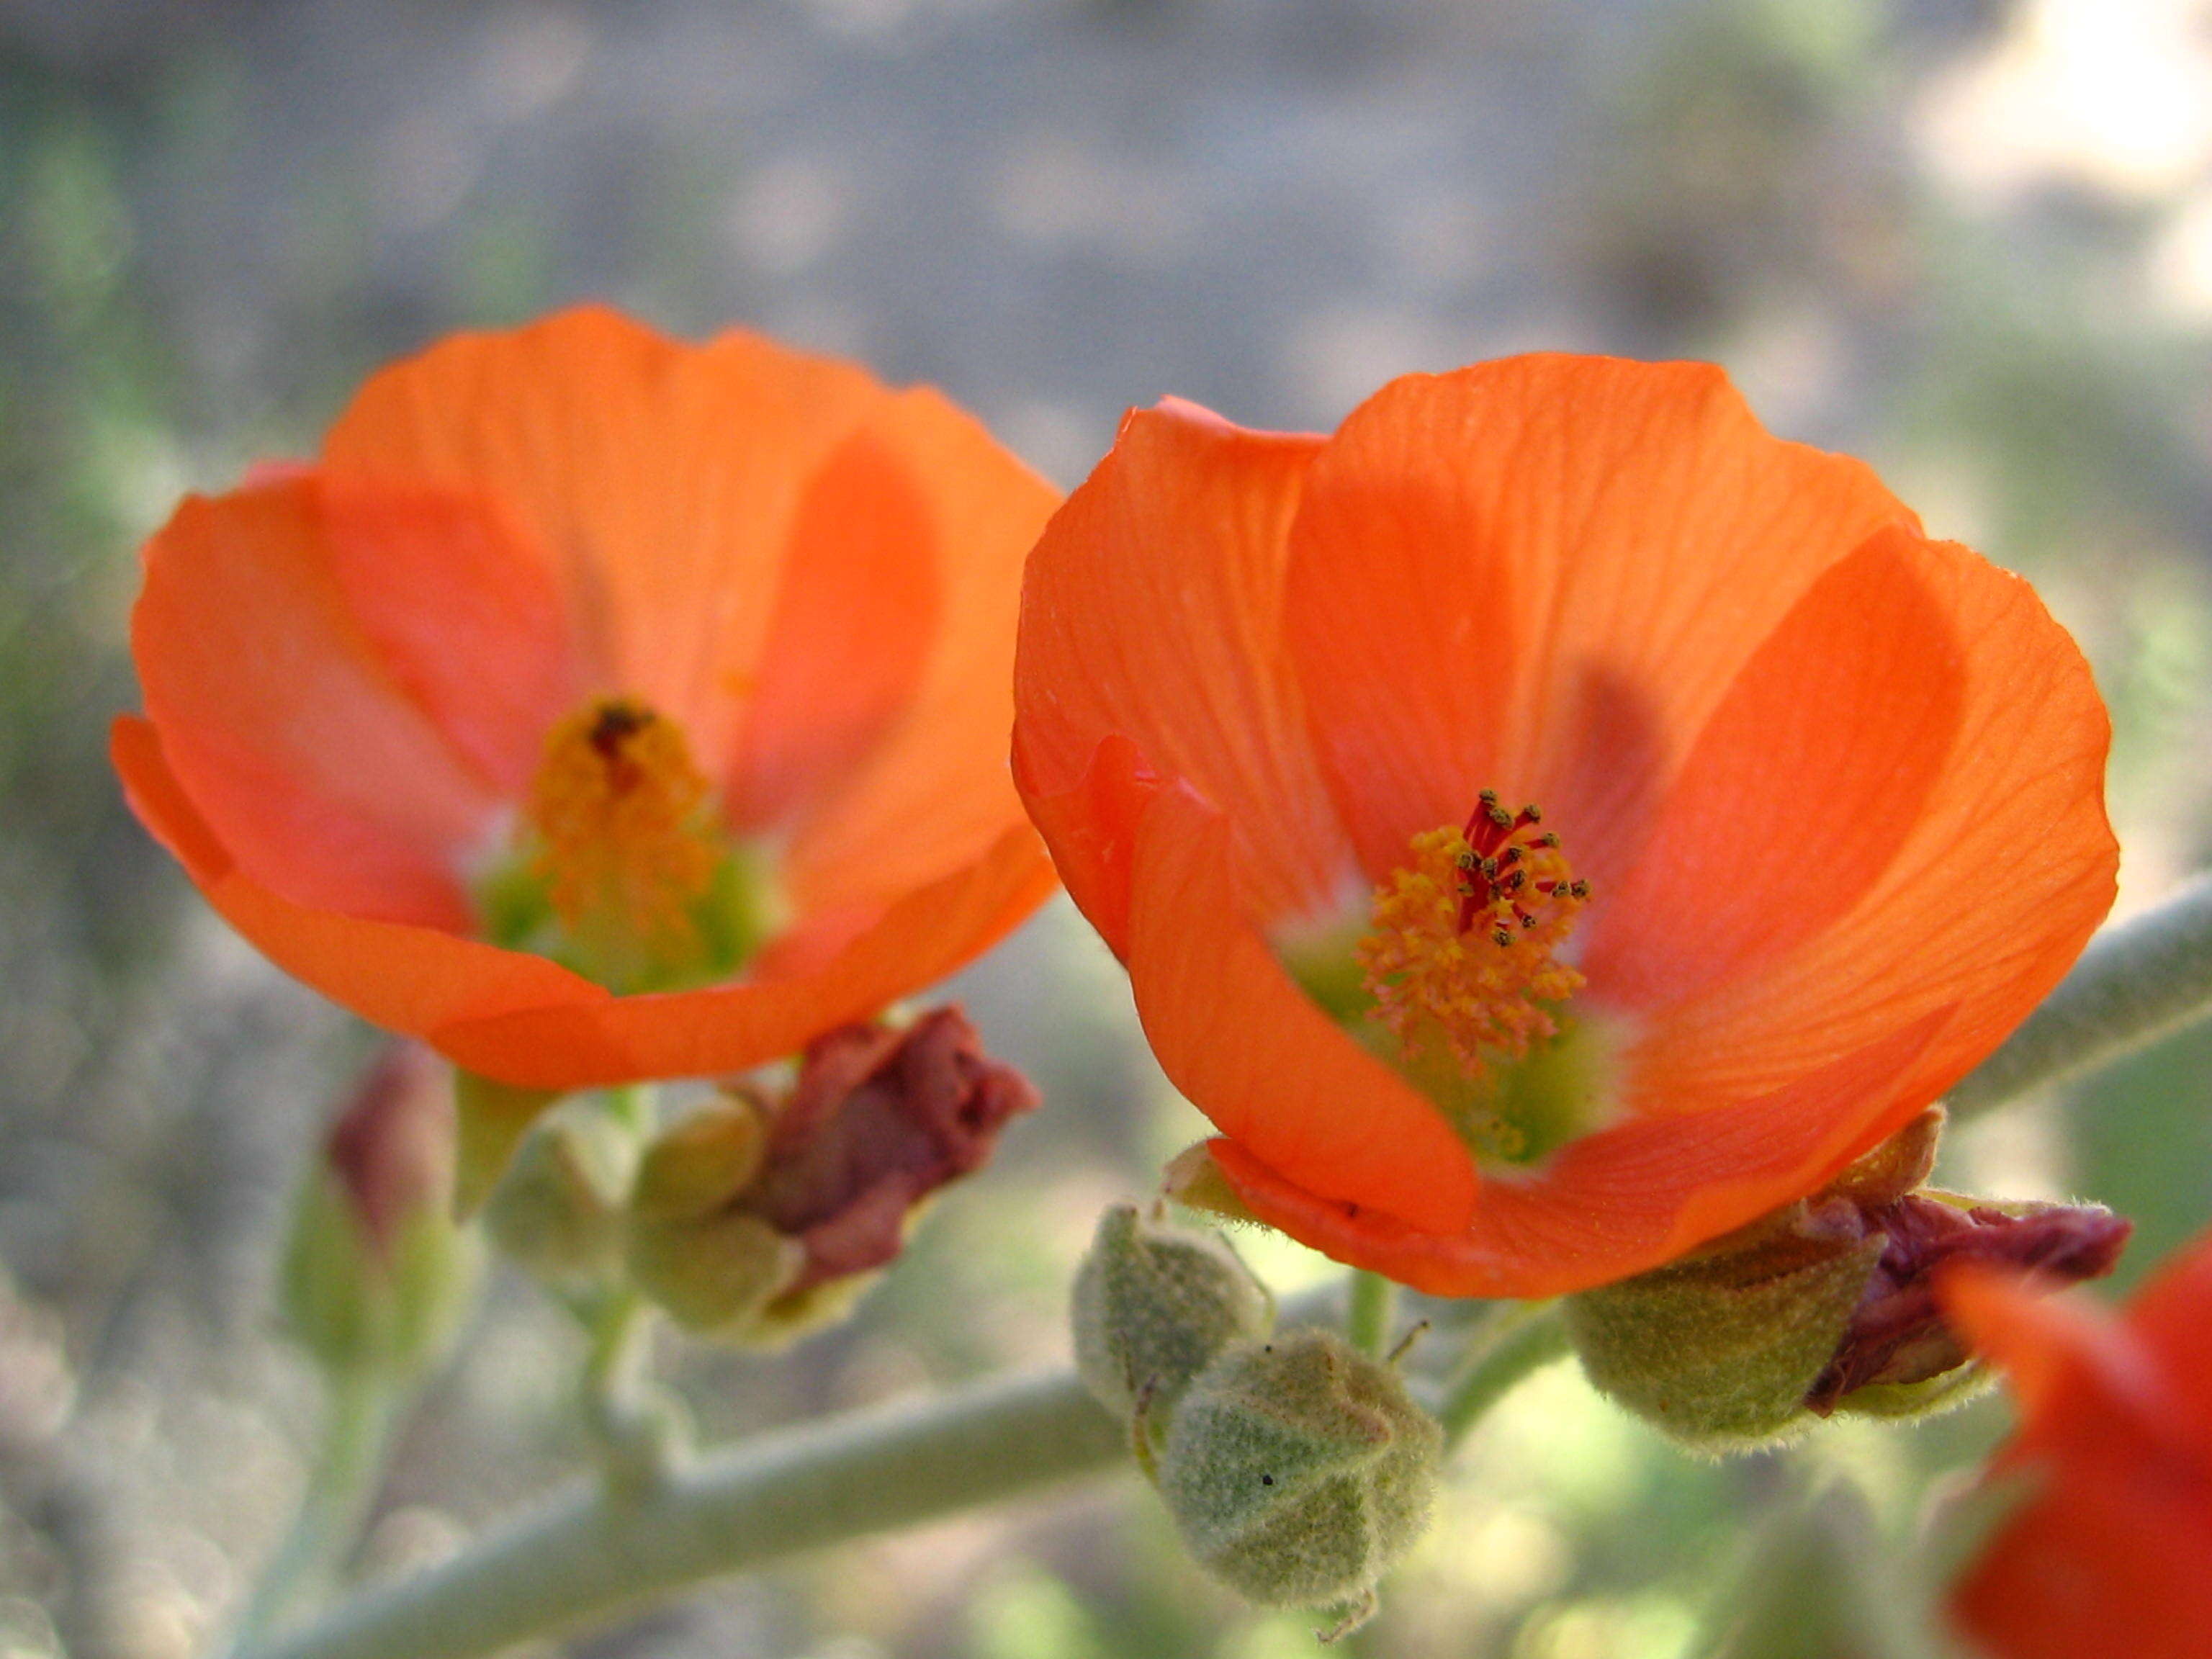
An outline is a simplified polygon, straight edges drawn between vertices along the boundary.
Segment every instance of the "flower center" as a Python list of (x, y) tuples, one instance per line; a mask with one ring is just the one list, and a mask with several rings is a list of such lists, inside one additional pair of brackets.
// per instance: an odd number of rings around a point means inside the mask
[(1413, 836), (1407, 860), (1375, 894), (1369, 927), (1352, 951), (1372, 1004), (1366, 1018), (1395, 1039), (1401, 1066), (1446, 1109), (1481, 1152), (1513, 1160), (1538, 1156), (1574, 1129), (1586, 1113), (1563, 1097), (1583, 1094), (1584, 1059), (1575, 1059), (1569, 1080), (1549, 1076), (1570, 1056), (1559, 1009), (1583, 983), (1583, 976), (1557, 956), (1590, 896), (1588, 882), (1575, 878), (1556, 834), (1542, 830), (1537, 806), (1510, 811), (1486, 790), (1463, 828), (1441, 827)]
[(613, 696), (594, 701), (561, 720), (551, 730), (524, 811), (532, 844), (527, 867), (558, 923), (567, 951), (580, 969), (614, 989), (640, 988), (662, 981), (697, 962), (705, 947), (697, 909), (714, 888), (725, 851), (710, 805), (710, 785), (693, 762), (680, 727), (640, 701)]

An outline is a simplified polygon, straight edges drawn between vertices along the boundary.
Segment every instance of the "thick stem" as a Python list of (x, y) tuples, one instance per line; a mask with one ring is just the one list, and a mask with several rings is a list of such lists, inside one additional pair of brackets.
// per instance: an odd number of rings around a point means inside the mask
[(2009, 1038), (1948, 1094), (1946, 1103), (1955, 1120), (1969, 1117), (2039, 1085), (2058, 1081), (2138, 1048), (2212, 1011), (2212, 876), (2201, 876), (2179, 889), (2158, 907), (2098, 933), (2069, 976)]
[(1448, 1384), (1437, 1415), (1444, 1428), (1447, 1448), (1456, 1446), (1490, 1409), (1527, 1376), (1566, 1354), (1569, 1342), (1557, 1302), (1507, 1304), (1492, 1312), (1474, 1334), (1459, 1368)]
[(1353, 1347), (1370, 1358), (1382, 1358), (1389, 1342), (1396, 1307), (1396, 1284), (1382, 1275), (1364, 1270), (1354, 1270), (1351, 1277), (1351, 1288), (1346, 1322), (1346, 1338)]
[(489, 1536), (443, 1566), (396, 1585), (368, 1593), (301, 1632), (257, 1650), (259, 1659), (469, 1659), (657, 1601), (695, 1583), (808, 1549), (950, 1513), (1122, 1462), (1127, 1437), (1068, 1372), (991, 1382), (925, 1402), (872, 1410), (764, 1437), (672, 1473), (656, 1486), (624, 1499), (589, 1485)]

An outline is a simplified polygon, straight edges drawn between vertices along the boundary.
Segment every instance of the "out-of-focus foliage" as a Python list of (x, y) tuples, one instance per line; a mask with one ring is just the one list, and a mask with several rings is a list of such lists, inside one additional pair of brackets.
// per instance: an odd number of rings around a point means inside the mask
[[(0, 1654), (185, 1659), (233, 1612), (297, 1491), (317, 1397), (272, 1314), (283, 1218), (362, 1037), (227, 937), (124, 816), (102, 757), (106, 717), (134, 701), (121, 646), (138, 541), (185, 488), (226, 484), (256, 455), (302, 453), (362, 372), (442, 332), (599, 294), (688, 334), (738, 319), (944, 386), (1065, 483), (1103, 449), (1121, 408), (1176, 391), (1252, 424), (1326, 427), (1388, 375), (1541, 344), (1723, 361), (1774, 428), (1871, 458), (1932, 525), (2033, 574), (2090, 651), (2118, 721), (2113, 793), (2134, 903), (2212, 852), (2212, 56), (2193, 0), (818, 0), (368, 7), (333, 0), (17, 0), (0, 23)], [(1992, 1401), (1911, 1432), (1837, 1424), (1794, 1458), (1687, 1462), (1555, 1368), (1513, 1398), (1452, 1464), (1443, 1517), (1358, 1642), (1404, 1659), (1674, 1659), (1772, 1515), (1794, 1511), (1809, 1467), (1850, 1468), (1880, 1530), (1909, 1525), (1931, 1474), (1978, 1456), (2005, 1420)], [(775, 1360), (689, 1349), (676, 1367), (712, 1432), (761, 1425), (1066, 1352), (1066, 1289), (1098, 1211), (1136, 1194), (1199, 1127), (1143, 1058), (1118, 973), (1060, 908), (961, 986), (990, 1047), (1027, 1067), (1047, 1097), (988, 1173), (943, 1200), (860, 1318)], [(1311, 1651), (1310, 1619), (1249, 1613), (1182, 1561), (1153, 1499), (1132, 1480), (811, 1559), (594, 1638), (601, 1654), (1267, 1659)], [(574, 1452), (572, 1333), (533, 1289), (507, 1277), (405, 1431), (361, 1565), (401, 1571), (526, 1496)], [(2110, 1202), (2142, 1230), (2124, 1281), (2212, 1214), (2212, 1121), (2203, 1033), (1957, 1138), (1948, 1185)], [(1264, 1243), (1247, 1254), (1279, 1290), (1313, 1278), (1312, 1259)]]

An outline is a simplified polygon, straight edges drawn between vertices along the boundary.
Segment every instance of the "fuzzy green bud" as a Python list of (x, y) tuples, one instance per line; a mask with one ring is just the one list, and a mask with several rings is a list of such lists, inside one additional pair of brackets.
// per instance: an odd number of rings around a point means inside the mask
[(525, 1134), (483, 1205), (483, 1220), (496, 1248), (556, 1290), (574, 1292), (605, 1287), (617, 1274), (621, 1261), (622, 1212), (635, 1156), (634, 1144), (623, 1129), (586, 1103), (565, 1106), (542, 1117)]
[(769, 1304), (797, 1279), (806, 1262), (804, 1247), (737, 1203), (762, 1168), (767, 1148), (767, 1125), (760, 1108), (745, 1097), (728, 1095), (673, 1126), (646, 1149), (632, 1194), (626, 1243), (628, 1267), (632, 1282), (685, 1328), (698, 1334), (756, 1340), (773, 1334), (760, 1328)]
[(1363, 1356), (1331, 1332), (1302, 1328), (1266, 1342), (1242, 1342), (1224, 1351), (1194, 1379), (1173, 1413), (1158, 1466), (1158, 1486), (1192, 1555), (1215, 1577), (1254, 1601), (1269, 1607), (1353, 1609), (1340, 1633), (1371, 1607), (1376, 1583), (1426, 1530), (1443, 1450), (1441, 1427), (1412, 1398), (1395, 1369)]
[(1193, 1379), (1222, 1350), (1240, 1340), (1264, 1338), (1273, 1328), (1273, 1308), (1271, 1296), (1218, 1234), (1178, 1226), (1159, 1215), (1146, 1216), (1128, 1204), (1105, 1212), (1075, 1280), (1071, 1307), (1076, 1367), (1099, 1403), (1127, 1421), (1142, 1407), (1149, 1420), (1163, 1424)]
[(1835, 1354), (1887, 1242), (1881, 1237), (1842, 1239), (1794, 1237), (1782, 1231), (1741, 1248), (1709, 1254), (1565, 1299), (1566, 1328), (1591, 1382), (1616, 1402), (1692, 1449), (1717, 1453), (1764, 1445), (1811, 1420), (1803, 1406), (1807, 1393)]
[(1848, 1168), (1819, 1194), (1773, 1212), (1672, 1265), (1565, 1299), (1565, 1326), (1591, 1381), (1607, 1395), (1692, 1449), (1715, 1453), (1752, 1449), (1784, 1438), (1837, 1411), (1872, 1416), (1921, 1417), (1961, 1401), (1982, 1384), (1965, 1343), (1945, 1326), (1934, 1287), (1940, 1268), (1954, 1261), (1979, 1261), (2071, 1281), (2109, 1273), (2127, 1238), (2128, 1224), (2096, 1206), (1990, 1204), (1922, 1186), (1934, 1164), (1943, 1116), (1932, 1109)]

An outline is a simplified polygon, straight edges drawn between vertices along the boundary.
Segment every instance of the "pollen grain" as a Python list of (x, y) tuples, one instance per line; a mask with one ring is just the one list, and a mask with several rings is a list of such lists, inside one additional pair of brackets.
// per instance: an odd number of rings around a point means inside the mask
[(1462, 1070), (1474, 1076), (1522, 1056), (1559, 1031), (1554, 1011), (1583, 984), (1583, 975), (1557, 957), (1589, 896), (1589, 884), (1575, 878), (1554, 833), (1540, 830), (1541, 812), (1532, 805), (1515, 813), (1486, 790), (1463, 828), (1440, 827), (1414, 836), (1406, 861), (1375, 894), (1369, 930), (1354, 950), (1374, 1004), (1373, 1018), (1411, 1051), (1439, 1037)]

